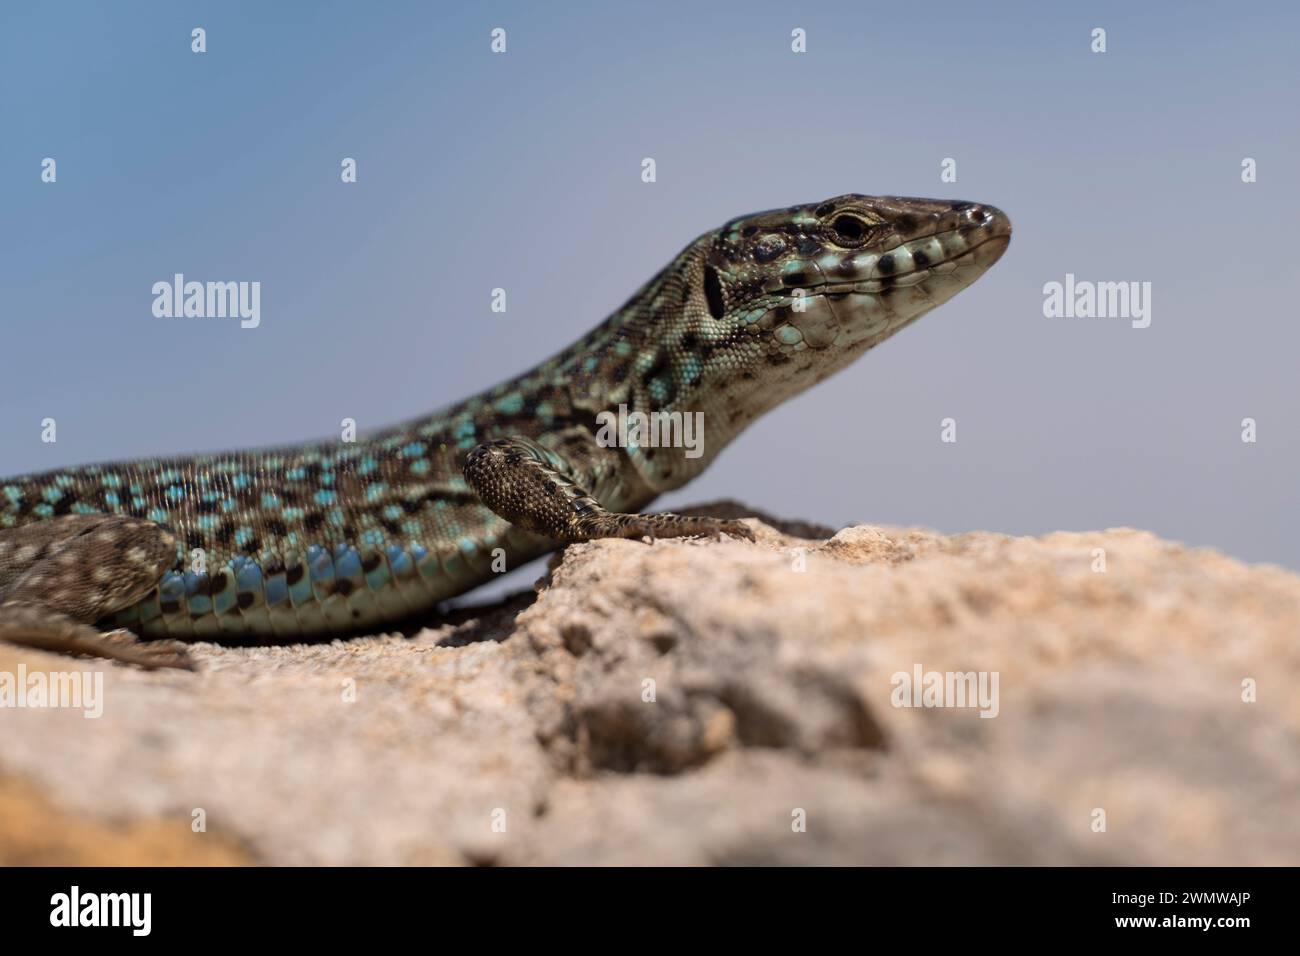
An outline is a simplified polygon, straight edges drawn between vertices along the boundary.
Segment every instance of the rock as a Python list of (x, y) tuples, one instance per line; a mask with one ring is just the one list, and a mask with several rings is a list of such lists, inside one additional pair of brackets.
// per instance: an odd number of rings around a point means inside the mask
[[(90, 721), (71, 711), (0, 709), (0, 863), (29, 862), (45, 853), (63, 862), (103, 862), (106, 844), (128, 862), (595, 864), (1300, 864), (1300, 694), (1300, 577), (1126, 529), (1025, 538), (863, 526), (838, 531), (768, 519), (754, 544), (741, 541), (601, 541), (568, 547), (553, 563), (536, 596), (468, 610), (419, 634), (270, 648), (195, 647), (200, 673), (146, 673), (0, 647), (0, 669), (103, 670), (104, 716)], [(933, 679), (945, 682), (943, 704), (969, 688), (968, 706), (916, 707)], [(725, 501), (703, 510), (725, 516), (750, 512)]]

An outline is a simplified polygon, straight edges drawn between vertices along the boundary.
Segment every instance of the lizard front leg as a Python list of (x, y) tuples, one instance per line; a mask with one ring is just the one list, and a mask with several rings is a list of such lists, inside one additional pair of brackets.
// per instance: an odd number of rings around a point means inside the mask
[(94, 656), (154, 668), (193, 668), (183, 647), (171, 641), (140, 642), (125, 633), (103, 634), (93, 626), (96, 621), (147, 596), (176, 557), (176, 537), (157, 523), (124, 516), (96, 514), (65, 516), (0, 531), (0, 640), (45, 650)]
[(728, 535), (754, 540), (753, 531), (741, 521), (670, 514), (630, 514), (607, 511), (586, 489), (573, 466), (562, 456), (526, 438), (514, 437), (480, 444), (468, 454), (464, 467), (465, 478), (485, 505), (495, 513), (525, 530), (564, 542), (577, 542), (600, 538), (661, 538)]

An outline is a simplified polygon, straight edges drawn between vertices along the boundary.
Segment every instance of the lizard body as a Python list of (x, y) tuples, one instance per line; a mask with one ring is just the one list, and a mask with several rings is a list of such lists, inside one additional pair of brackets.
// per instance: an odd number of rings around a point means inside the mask
[[(188, 666), (184, 650), (172, 641), (141, 642), (96, 628), (113, 625), (150, 638), (304, 637), (355, 632), (420, 613), (562, 543), (600, 537), (665, 537), (722, 533), (753, 537), (742, 521), (637, 513), (660, 494), (688, 482), (757, 416), (831, 374), (974, 281), (1000, 257), (1010, 240), (1010, 224), (1000, 210), (974, 203), (851, 195), (739, 218), (696, 239), (613, 315), (572, 346), (519, 376), (447, 409), (348, 442), (330, 441), (267, 449), (81, 466), (0, 480), (0, 640), (157, 666)], [(681, 447), (609, 446), (601, 440), (601, 417), (620, 408), (634, 413), (699, 414), (705, 430), (698, 458)]]

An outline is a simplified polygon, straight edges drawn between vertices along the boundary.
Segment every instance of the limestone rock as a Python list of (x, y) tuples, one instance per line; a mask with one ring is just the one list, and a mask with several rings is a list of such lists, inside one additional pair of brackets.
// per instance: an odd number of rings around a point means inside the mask
[[(91, 721), (71, 711), (0, 709), (0, 863), (25, 862), (105, 862), (103, 846), (118, 847), (124, 862), (742, 864), (1300, 864), (1300, 643), (1300, 577), (1126, 529), (1025, 538), (863, 526), (838, 531), (771, 519), (753, 522), (759, 541), (599, 541), (566, 548), (532, 596), (467, 611), (417, 634), (261, 649), (196, 645), (199, 673), (148, 673), (0, 647), (0, 669), (103, 670), (104, 715)], [(946, 682), (939, 707), (917, 706), (932, 679)], [(739, 506), (722, 502), (709, 511), (735, 515)]]

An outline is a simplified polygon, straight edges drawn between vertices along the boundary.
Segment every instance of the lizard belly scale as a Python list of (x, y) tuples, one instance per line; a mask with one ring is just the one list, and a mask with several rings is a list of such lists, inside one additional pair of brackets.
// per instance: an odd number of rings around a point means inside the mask
[[(356, 454), (331, 450), (320, 458), (325, 468), (305, 468), (300, 458), (281, 466), (274, 458), (250, 462), (233, 459), (195, 462), (190, 478), (207, 477), (176, 508), (153, 516), (178, 533), (185, 546), (174, 567), (164, 574), (154, 594), (119, 613), (111, 622), (147, 636), (237, 638), (241, 636), (322, 636), (377, 626), (420, 613), (491, 578), (496, 548), (505, 549), (507, 570), (543, 551), (546, 545), (518, 531), (478, 504), (452, 471), (450, 455), (420, 457), (419, 443), (405, 442), (406, 455), (384, 457), (384, 449), (362, 449)], [(205, 494), (231, 515), (217, 522), (203, 503)], [(208, 557), (206, 568), (195, 571), (195, 547)], [(290, 490), (295, 480), (314, 488), (304, 495)], [(429, 479), (408, 481), (412, 467)], [(229, 481), (213, 480), (225, 472)]]
[(572, 413), (568, 393), (555, 372), (561, 357), (436, 414), (395, 425), (356, 442), (326, 442), (164, 459), (145, 459), (80, 466), (0, 481), (0, 531), (67, 514), (108, 513), (150, 520), (177, 534), (177, 559), (149, 595), (100, 622), (148, 637), (213, 638), (324, 636), (378, 627), (425, 611), (555, 548), (555, 542), (515, 527), (484, 506), (462, 478), (461, 457), (480, 442), (508, 435), (535, 436), (546, 442), (550, 428), (562, 429)]
[(322, 636), (376, 627), (423, 612), (543, 553), (554, 544), (514, 527), (481, 505), (461, 477), (456, 455), (489, 429), (480, 415), (472, 428), (442, 415), (412, 422), (353, 444), (312, 444), (270, 450), (82, 466), (29, 477), (6, 487), (9, 502), (22, 502), (0, 514), (0, 526), (14, 526), (64, 513), (104, 512), (147, 519), (172, 530), (179, 540), (176, 560), (149, 595), (101, 622), (149, 637), (212, 638)]
[(499, 540), (484, 540), (469, 554), (429, 547), (417, 542), (404, 545), (393, 543), (366, 553), (351, 545), (309, 546), (306, 555), (258, 559), (236, 556), (223, 567), (209, 574), (174, 569), (166, 572), (154, 593), (104, 622), (152, 637), (221, 638), (275, 636), (322, 636), (386, 624), (432, 609), (438, 602), (462, 593), (491, 578), (492, 551), (499, 546), (506, 554), (509, 568), (544, 551), (518, 532), (509, 531)]

